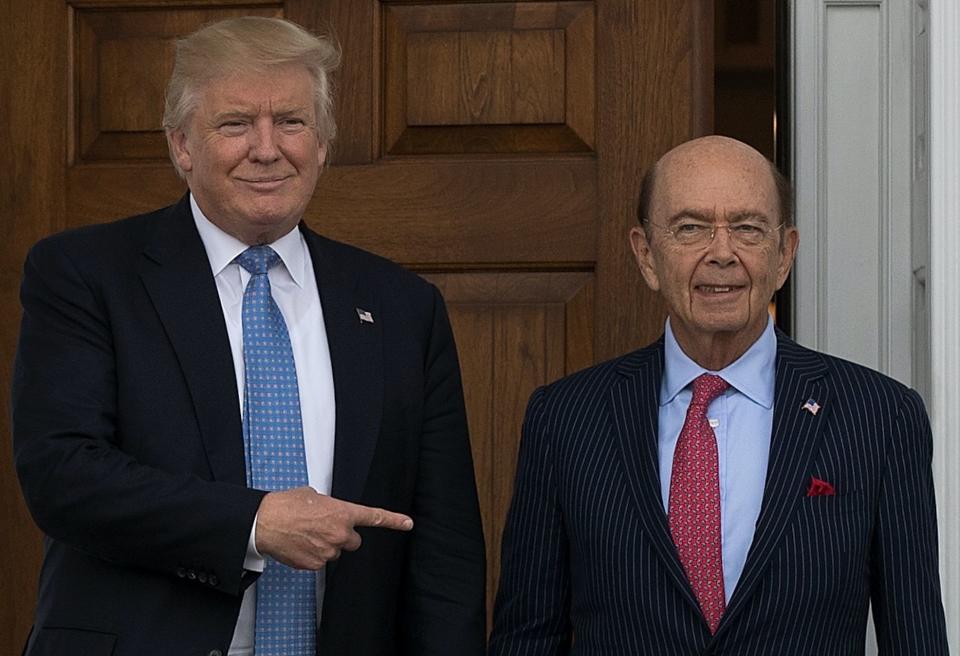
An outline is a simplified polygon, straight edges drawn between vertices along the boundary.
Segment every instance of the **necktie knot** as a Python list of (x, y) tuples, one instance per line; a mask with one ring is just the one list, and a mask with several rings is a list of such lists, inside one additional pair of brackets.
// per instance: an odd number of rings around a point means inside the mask
[(693, 397), (690, 405), (704, 406), (708, 405), (730, 387), (729, 383), (719, 376), (711, 374), (702, 374), (693, 381)]
[(264, 274), (280, 261), (279, 255), (270, 247), (265, 245), (252, 246), (235, 258), (235, 261), (248, 272), (252, 275), (257, 275)]

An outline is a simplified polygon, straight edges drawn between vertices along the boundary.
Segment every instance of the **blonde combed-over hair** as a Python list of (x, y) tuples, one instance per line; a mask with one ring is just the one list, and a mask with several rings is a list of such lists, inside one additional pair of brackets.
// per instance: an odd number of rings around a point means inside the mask
[[(166, 92), (163, 122), (170, 146), (171, 132), (183, 129), (198, 104), (200, 93), (206, 83), (240, 72), (267, 73), (277, 67), (292, 64), (303, 65), (312, 78), (318, 137), (322, 143), (329, 144), (336, 137), (336, 127), (332, 106), (332, 87), (330, 75), (339, 66), (341, 54), (339, 45), (334, 37), (328, 34), (314, 35), (291, 21), (277, 18), (247, 16), (227, 19), (208, 25), (177, 41), (174, 67)], [(177, 172), (183, 177), (171, 146), (170, 155)]]

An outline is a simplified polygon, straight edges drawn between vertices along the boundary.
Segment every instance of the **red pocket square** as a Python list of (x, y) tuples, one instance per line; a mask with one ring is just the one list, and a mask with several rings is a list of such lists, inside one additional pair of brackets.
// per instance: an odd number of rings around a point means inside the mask
[(807, 491), (807, 497), (822, 496), (831, 496), (835, 495), (835, 491), (834, 486), (830, 483), (819, 479), (811, 476), (810, 485)]

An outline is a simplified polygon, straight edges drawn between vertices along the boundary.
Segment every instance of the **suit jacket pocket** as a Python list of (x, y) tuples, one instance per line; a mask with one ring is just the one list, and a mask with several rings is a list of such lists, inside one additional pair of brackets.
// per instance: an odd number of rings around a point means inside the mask
[(862, 491), (857, 491), (844, 494), (808, 497), (804, 499), (808, 507), (819, 513), (840, 514), (858, 513), (859, 514), (866, 512), (866, 498)]
[(24, 656), (73, 656), (77, 655), (90, 656), (111, 656), (114, 652), (116, 635), (102, 632), (82, 629), (51, 627), (43, 627), (38, 630), (32, 642)]

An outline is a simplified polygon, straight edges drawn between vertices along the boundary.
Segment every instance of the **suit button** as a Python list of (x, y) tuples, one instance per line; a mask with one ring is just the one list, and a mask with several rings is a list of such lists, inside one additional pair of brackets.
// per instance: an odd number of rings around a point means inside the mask
[(208, 582), (207, 581), (207, 573), (204, 571), (202, 571), (198, 573), (198, 578), (199, 582), (204, 583)]
[(195, 570), (191, 569), (190, 568), (187, 572), (187, 579), (192, 581), (196, 580), (197, 576)]
[(218, 585), (219, 581), (216, 575), (211, 574), (208, 578), (208, 583), (210, 586), (214, 586), (214, 587)]
[(209, 651), (207, 656), (223, 656), (223, 652), (218, 649), (214, 649)]
[(186, 576), (186, 572), (185, 568), (181, 567), (178, 567), (176, 571), (176, 575), (180, 578), (185, 578)]

